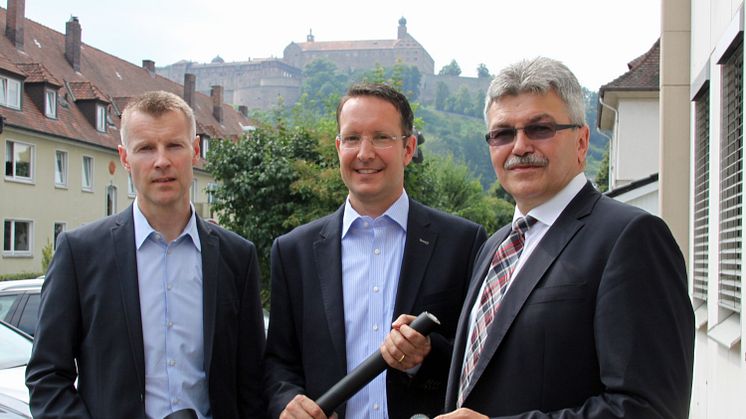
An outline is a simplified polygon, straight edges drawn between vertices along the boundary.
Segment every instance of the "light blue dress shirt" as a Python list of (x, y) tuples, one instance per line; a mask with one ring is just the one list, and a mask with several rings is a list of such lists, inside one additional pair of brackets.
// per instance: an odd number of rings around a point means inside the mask
[(140, 210), (136, 199), (134, 206), (134, 218), (137, 266), (145, 362), (145, 410), (148, 417), (159, 419), (175, 411), (187, 408), (196, 409), (200, 418), (211, 418), (207, 381), (204, 366), (203, 301), (201, 247), (193, 207), (190, 219), (180, 236), (170, 243), (166, 243), (162, 235), (152, 228)]
[[(403, 192), (399, 199), (383, 214), (375, 219), (368, 216), (362, 216), (351, 207), (348, 197), (345, 205), (342, 234), (342, 272), (345, 324), (347, 367), (348, 372), (355, 368), (371, 354), (378, 350), (390, 330), (406, 237), (409, 202), (407, 194)], [(347, 402), (346, 417), (350, 419), (367, 418), (388, 418), (386, 390), (386, 372), (383, 372)]]

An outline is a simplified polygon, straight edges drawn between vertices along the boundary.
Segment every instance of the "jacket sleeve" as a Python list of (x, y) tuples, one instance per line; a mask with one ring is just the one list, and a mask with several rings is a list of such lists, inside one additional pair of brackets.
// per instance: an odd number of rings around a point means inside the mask
[(257, 418), (264, 417), (266, 411), (262, 397), (261, 380), (263, 365), (263, 357), (265, 342), (263, 315), (259, 288), (260, 280), (257, 252), (255, 247), (251, 243), (248, 256), (249, 261), (243, 284), (244, 288), (242, 295), (239, 329), (238, 366), (238, 387), (239, 409), (242, 418)]
[(84, 402), (79, 396), (75, 386), (77, 371), (75, 361), (80, 352), (81, 326), (81, 312), (78, 291), (78, 279), (74, 267), (74, 256), (68, 236), (64, 232), (59, 239), (58, 246), (47, 273), (42, 290), (38, 321), (32, 353), (26, 372), (26, 383), (30, 391), (30, 408), (34, 418), (54, 418), (65, 417), (88, 418), (90, 415)]
[(290, 301), (289, 285), (284, 270), (281, 247), (278, 239), (274, 242), (271, 252), (271, 313), (265, 357), (265, 370), (264, 379), (265, 397), (268, 403), (268, 413), (271, 418), (277, 418), (287, 405), (296, 395), (305, 393), (305, 380), (303, 373), (301, 346), (298, 341), (291, 309), (288, 305)]

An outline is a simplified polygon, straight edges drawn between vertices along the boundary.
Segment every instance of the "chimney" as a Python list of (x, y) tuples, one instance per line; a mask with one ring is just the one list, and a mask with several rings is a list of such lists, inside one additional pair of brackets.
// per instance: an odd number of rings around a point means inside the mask
[(81, 39), (81, 34), (82, 30), (78, 18), (73, 15), (70, 20), (66, 23), (65, 46), (65, 56), (70, 65), (72, 66), (75, 71), (80, 71)]
[(8, 0), (7, 4), (6, 27), (6, 36), (15, 47), (17, 50), (23, 50), (24, 44), (24, 33), (25, 11), (25, 0)]
[(142, 68), (148, 70), (151, 74), (155, 74), (156, 70), (155, 66), (155, 62), (152, 60), (151, 60), (146, 59), (142, 60)]
[(239, 112), (245, 117), (248, 118), (248, 106), (244, 105), (239, 105), (238, 108)]
[(194, 96), (196, 85), (196, 74), (186, 73), (184, 75), (184, 91), (183, 98), (190, 107), (194, 109)]
[(213, 115), (221, 124), (223, 121), (223, 86), (217, 85), (211, 87), (211, 96), (213, 104)]

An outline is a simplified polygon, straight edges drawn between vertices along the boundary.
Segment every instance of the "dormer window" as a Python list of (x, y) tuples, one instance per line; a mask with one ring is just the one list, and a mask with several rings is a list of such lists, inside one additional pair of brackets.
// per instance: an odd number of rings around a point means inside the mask
[(106, 126), (107, 116), (106, 107), (102, 104), (96, 104), (96, 129), (100, 132), (106, 132)]
[(15, 109), (21, 109), (21, 82), (18, 80), (4, 76), (0, 76), (0, 105)]
[(209, 137), (205, 136), (201, 136), (202, 143), (200, 149), (200, 154), (203, 159), (207, 159), (209, 148), (209, 141), (210, 143)]
[(45, 89), (45, 114), (48, 118), (57, 119), (57, 91), (50, 89)]

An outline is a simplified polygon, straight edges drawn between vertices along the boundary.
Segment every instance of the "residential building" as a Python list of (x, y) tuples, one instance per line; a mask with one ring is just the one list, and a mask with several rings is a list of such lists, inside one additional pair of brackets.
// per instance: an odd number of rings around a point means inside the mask
[[(195, 92), (195, 76), (185, 75), (186, 87), (156, 74), (154, 61), (144, 60), (141, 68), (82, 42), (82, 26), (75, 16), (67, 22), (65, 35), (24, 17), (25, 0), (8, 0), (6, 9), (0, 8), (0, 23), (3, 35), (0, 39), (0, 155), (5, 166), (0, 185), (0, 217), (2, 221), (3, 245), (0, 255), (0, 274), (41, 271), (42, 247), (53, 244), (60, 233), (122, 210), (132, 203), (136, 193), (127, 173), (120, 165), (116, 147), (120, 143), (119, 126), (121, 113), (130, 98), (149, 90), (164, 90), (183, 96), (195, 111), (203, 152), (208, 151), (210, 139), (239, 137), (251, 123), (246, 117), (223, 102), (223, 88), (215, 85), (210, 96)], [(204, 217), (211, 216), (206, 189), (214, 181), (203, 168), (203, 160), (195, 171), (192, 198), (197, 212)]]
[(599, 129), (612, 133), (609, 145), (609, 189), (606, 195), (644, 209), (651, 213), (658, 215), (659, 123), (659, 95), (660, 43), (658, 39), (648, 51), (628, 64), (628, 71), (599, 89), (598, 121), (594, 121)]
[(660, 116), (659, 203), (661, 212), (688, 259), (689, 287), (695, 313), (696, 332), (694, 377), (690, 418), (742, 418), (746, 407), (746, 348), (742, 343), (746, 322), (742, 305), (744, 276), (743, 265), (743, 135), (744, 116), (743, 85), (744, 76), (743, 55), (744, 0), (662, 0), (660, 55)]

